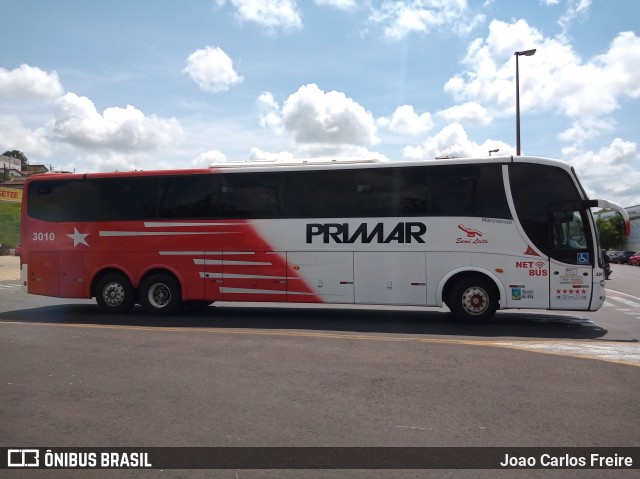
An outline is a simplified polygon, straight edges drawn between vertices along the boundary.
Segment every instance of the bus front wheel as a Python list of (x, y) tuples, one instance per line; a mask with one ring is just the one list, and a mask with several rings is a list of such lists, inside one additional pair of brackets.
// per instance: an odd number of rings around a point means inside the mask
[(158, 273), (150, 276), (143, 281), (140, 286), (140, 301), (146, 313), (155, 316), (168, 316), (176, 312), (182, 304), (181, 291), (180, 284), (174, 276), (166, 273)]
[(498, 305), (498, 297), (495, 286), (489, 279), (477, 276), (474, 276), (461, 279), (454, 284), (450, 291), (447, 304), (456, 319), (466, 324), (483, 323), (489, 321), (494, 315)]
[(106, 312), (116, 314), (126, 313), (132, 309), (134, 305), (134, 290), (130, 282), (126, 276), (120, 273), (109, 273), (102, 277), (98, 282), (96, 286), (95, 294), (97, 302), (102, 309)]

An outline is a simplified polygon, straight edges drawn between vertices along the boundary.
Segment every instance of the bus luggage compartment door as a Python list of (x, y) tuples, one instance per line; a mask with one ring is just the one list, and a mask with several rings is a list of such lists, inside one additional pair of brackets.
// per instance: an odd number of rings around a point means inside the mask
[(427, 296), (426, 269), (426, 254), (422, 252), (356, 252), (354, 261), (355, 291), (355, 301), (359, 304), (379, 304), (412, 305), (426, 306)]
[[(326, 303), (351, 304), (354, 300), (353, 252), (287, 252), (287, 263), (305, 284), (296, 284), (296, 280), (290, 278), (287, 298), (289, 302), (314, 302), (319, 301)], [(304, 294), (308, 287), (314, 294)]]
[(29, 267), (28, 271), (29, 277), (28, 293), (32, 294), (59, 297), (59, 261), (57, 252), (31, 252), (29, 255)]
[(65, 298), (78, 298), (84, 296), (83, 291), (84, 284), (83, 273), (83, 260), (82, 253), (70, 251), (72, 252), (59, 252), (59, 269), (60, 287), (59, 296)]

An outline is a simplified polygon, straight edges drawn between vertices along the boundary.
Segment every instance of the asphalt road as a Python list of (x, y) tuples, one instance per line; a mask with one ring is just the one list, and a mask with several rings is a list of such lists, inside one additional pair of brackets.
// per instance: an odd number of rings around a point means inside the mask
[[(500, 312), (490, 325), (468, 327), (452, 322), (445, 310), (312, 309), (289, 307), (211, 307), (200, 313), (159, 320), (150, 319), (137, 309), (131, 316), (107, 316), (93, 302), (28, 296), (22, 292), (16, 279), (5, 279), (12, 266), (0, 263), (0, 446), (17, 447), (276, 446), (639, 446), (640, 409), (637, 397), (640, 384), (640, 300), (637, 296), (640, 268), (614, 265), (607, 307), (596, 313)], [(637, 477), (637, 471), (491, 471), (444, 470), (430, 471), (273, 471), (269, 470), (195, 471), (1, 471), (11, 477), (181, 477)]]

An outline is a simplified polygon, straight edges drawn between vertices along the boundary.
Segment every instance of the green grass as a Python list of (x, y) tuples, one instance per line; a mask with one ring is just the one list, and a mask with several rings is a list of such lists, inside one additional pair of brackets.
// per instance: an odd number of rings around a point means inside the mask
[(0, 203), (0, 243), (5, 244), (12, 248), (16, 246), (20, 241), (20, 218), (21, 206), (20, 204)]

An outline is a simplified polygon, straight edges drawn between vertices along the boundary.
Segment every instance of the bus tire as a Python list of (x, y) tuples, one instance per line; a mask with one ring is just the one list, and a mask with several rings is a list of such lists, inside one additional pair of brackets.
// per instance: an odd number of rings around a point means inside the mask
[(478, 276), (468, 276), (457, 281), (452, 287), (448, 296), (447, 305), (456, 319), (465, 324), (475, 324), (487, 322), (493, 317), (498, 306), (499, 298), (495, 286), (492, 281), (484, 277)]
[(178, 281), (173, 275), (166, 273), (155, 273), (143, 280), (140, 286), (140, 302), (147, 314), (155, 316), (168, 316), (174, 314), (182, 305), (181, 287)]
[(123, 273), (109, 273), (99, 279), (96, 285), (95, 295), (98, 304), (105, 312), (113, 314), (121, 314), (129, 312), (134, 307), (134, 290), (128, 278)]

